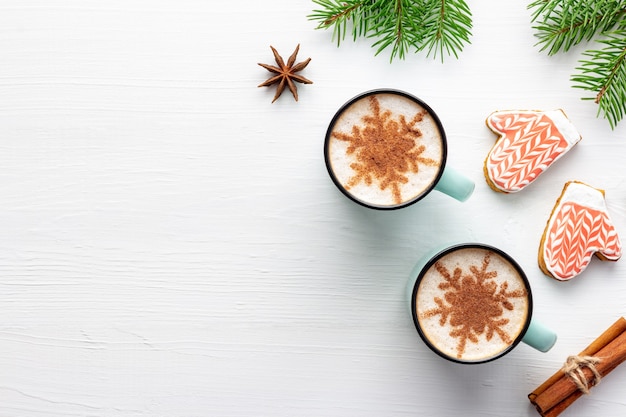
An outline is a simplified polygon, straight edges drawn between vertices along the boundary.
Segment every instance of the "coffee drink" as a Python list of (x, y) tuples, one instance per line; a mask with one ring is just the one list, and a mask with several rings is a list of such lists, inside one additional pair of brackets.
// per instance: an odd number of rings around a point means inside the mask
[(418, 277), (412, 300), (414, 320), (424, 341), (440, 355), (459, 362), (483, 362), (499, 357), (519, 342), (530, 321), (531, 297), (528, 283), (519, 266), (500, 251), (479, 245), (465, 245), (448, 249), (427, 264)]
[(333, 119), (326, 135), (325, 154), (328, 169), (333, 180), (346, 195), (363, 205), (381, 208), (393, 208), (420, 199), (434, 187), (441, 175), (446, 155), (445, 137), (440, 122), (427, 106), (416, 98), (402, 92), (382, 90), (361, 95), (344, 106)]

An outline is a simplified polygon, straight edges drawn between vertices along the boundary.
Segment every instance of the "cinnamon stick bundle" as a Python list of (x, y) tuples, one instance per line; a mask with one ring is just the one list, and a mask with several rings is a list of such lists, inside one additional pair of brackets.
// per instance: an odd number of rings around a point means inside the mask
[[(527, 396), (530, 400), (542, 417), (555, 417), (560, 414), (584, 393), (570, 375), (566, 374), (563, 370), (559, 370), (535, 390)], [(604, 377), (619, 365), (626, 360), (626, 320), (621, 317), (577, 356), (582, 358), (591, 357), (599, 361), (595, 364), (595, 370), (600, 377)], [(597, 375), (589, 367), (581, 367), (578, 371), (578, 375), (584, 376), (585, 386), (592, 387), (598, 383)]]

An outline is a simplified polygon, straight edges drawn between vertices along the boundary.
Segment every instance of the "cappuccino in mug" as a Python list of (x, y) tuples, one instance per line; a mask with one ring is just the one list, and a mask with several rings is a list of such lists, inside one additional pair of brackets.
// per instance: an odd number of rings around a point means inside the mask
[(464, 245), (442, 252), (424, 267), (417, 279), (412, 300), (413, 316), (420, 334), (428, 346), (443, 357), (460, 362), (485, 362), (505, 354), (522, 339), (529, 323), (532, 307), (530, 288), (521, 268), (503, 253), (493, 248), (477, 245)]
[(325, 146), (325, 159), (331, 178), (344, 194), (363, 205), (375, 208), (396, 208), (420, 199), (434, 188), (442, 175), (446, 158), (446, 144), (442, 126), (436, 116), (426, 104), (405, 93), (393, 90), (380, 90), (363, 94), (348, 102), (336, 115), (328, 129)]

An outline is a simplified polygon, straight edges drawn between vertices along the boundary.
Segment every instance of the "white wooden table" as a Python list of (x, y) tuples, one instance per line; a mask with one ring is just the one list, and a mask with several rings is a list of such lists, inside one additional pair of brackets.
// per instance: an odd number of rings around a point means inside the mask
[[(79, 416), (141, 417), (146, 416), (326, 416), (536, 416), (525, 396), (561, 366), (567, 356), (580, 351), (626, 311), (626, 259), (610, 264), (594, 260), (584, 274), (565, 284), (546, 278), (537, 267), (537, 246), (548, 216), (566, 180), (576, 179), (605, 190), (612, 220), (626, 241), (626, 120), (613, 131), (569, 80), (585, 46), (551, 58), (536, 49), (526, 1), (469, 1), (475, 18), (472, 42), (458, 59), (443, 63), (418, 54), (390, 64), (386, 53), (375, 58), (367, 40), (347, 41), (337, 49), (329, 31), (317, 31), (307, 17), (315, 4), (293, 0), (217, 2), (202, 0), (4, 0), (0, 8), (0, 417)], [(406, 310), (404, 289), (408, 273), (421, 254), (444, 241), (477, 241), (496, 245), (514, 255), (531, 276), (537, 318), (560, 333), (556, 346), (545, 355), (521, 345), (498, 362), (475, 366), (454, 365), (437, 357), (420, 341)], [(449, 163), (476, 181), (476, 192), (465, 204), (436, 193), (412, 208), (391, 212), (370, 211), (349, 201), (332, 185), (324, 166), (322, 148), (326, 126), (339, 106), (357, 93), (377, 87), (401, 88), (424, 99), (439, 113), (449, 137)], [(494, 193), (483, 180), (482, 163), (495, 138), (483, 122), (494, 109), (564, 109), (584, 139), (529, 188), (513, 196)], [(299, 103), (287, 92), (272, 105), (273, 89), (256, 88), (269, 74), (256, 63), (272, 63), (271, 44), (286, 58), (300, 42), (299, 60), (313, 58), (303, 74), (315, 82), (299, 88)], [(569, 417), (626, 415), (626, 367), (618, 369), (566, 412)]]

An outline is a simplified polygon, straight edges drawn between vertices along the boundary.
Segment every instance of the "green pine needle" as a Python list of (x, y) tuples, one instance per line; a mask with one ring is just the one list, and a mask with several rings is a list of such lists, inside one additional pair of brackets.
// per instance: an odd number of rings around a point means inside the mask
[(531, 21), (536, 32), (540, 49), (551, 55), (561, 52), (566, 52), (576, 45), (595, 39), (600, 48), (583, 52), (583, 57), (579, 62), (578, 73), (571, 77), (575, 87), (595, 93), (594, 97), (583, 97), (584, 100), (594, 100), (598, 105), (598, 113), (608, 120), (612, 129), (626, 116), (626, 0), (534, 0), (528, 7), (533, 10)]
[(432, 52), (434, 57), (439, 53), (443, 59), (444, 52), (448, 55), (453, 55), (458, 58), (457, 52), (463, 49), (464, 44), (469, 43), (469, 38), (471, 34), (472, 22), (470, 9), (464, 1), (444, 1), (430, 0), (425, 2), (426, 9), (423, 13), (425, 17), (423, 24), (425, 32), (424, 39), (424, 48), (428, 50), (428, 55)]
[(584, 41), (589, 41), (597, 34), (613, 28), (619, 20), (623, 18), (626, 8), (626, 3), (622, 0), (535, 0), (528, 7), (533, 10), (532, 19), (538, 40), (537, 44), (541, 46), (542, 51), (547, 50), (550, 56), (560, 51), (566, 52), (572, 47)]
[(615, 127), (619, 121), (623, 119), (626, 113), (626, 27), (606, 34), (606, 39), (596, 41), (604, 47), (598, 50), (590, 50), (583, 53), (586, 58), (580, 61), (581, 66), (576, 68), (580, 73), (572, 77), (575, 87), (596, 93), (595, 97), (585, 97), (586, 100), (594, 100), (598, 106), (598, 113), (608, 120), (611, 128)]
[(339, 46), (349, 32), (354, 40), (360, 37), (376, 39), (372, 46), (376, 49), (375, 56), (390, 47), (390, 62), (395, 58), (404, 59), (409, 51), (419, 52), (426, 49), (427, 55), (440, 56), (443, 62), (444, 55), (458, 57), (459, 53), (470, 40), (472, 25), (471, 11), (464, 0), (312, 0), (322, 8), (314, 10), (307, 18), (318, 22), (318, 29), (333, 29), (333, 38)]

